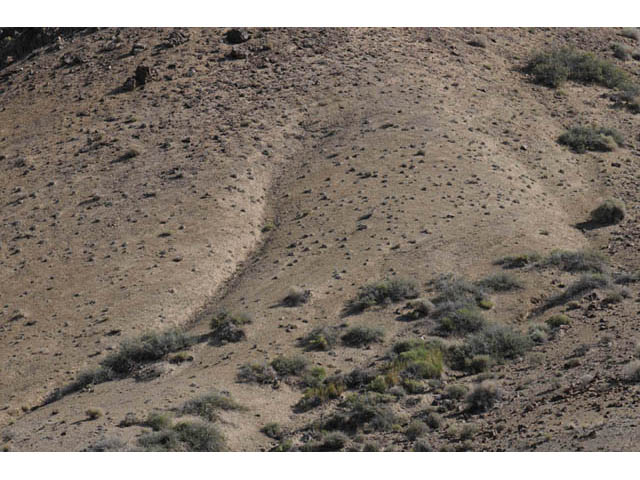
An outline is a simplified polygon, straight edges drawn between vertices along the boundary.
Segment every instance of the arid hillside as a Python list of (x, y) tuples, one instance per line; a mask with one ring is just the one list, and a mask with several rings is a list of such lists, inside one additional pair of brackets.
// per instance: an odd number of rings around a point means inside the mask
[(637, 413), (640, 389), (640, 228), (637, 224), (640, 151), (640, 32), (628, 29), (74, 29), (34, 36), (20, 48), (20, 36), (0, 33), (0, 234), (0, 447), (12, 451), (145, 450), (554, 451), (640, 449)]

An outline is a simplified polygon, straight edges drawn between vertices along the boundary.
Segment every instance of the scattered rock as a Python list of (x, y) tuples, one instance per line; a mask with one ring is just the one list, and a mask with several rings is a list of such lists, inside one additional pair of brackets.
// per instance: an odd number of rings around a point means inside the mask
[(228, 30), (225, 34), (225, 37), (228, 43), (233, 44), (238, 44), (243, 43), (249, 40), (250, 36), (246, 29), (234, 29), (236, 28)]

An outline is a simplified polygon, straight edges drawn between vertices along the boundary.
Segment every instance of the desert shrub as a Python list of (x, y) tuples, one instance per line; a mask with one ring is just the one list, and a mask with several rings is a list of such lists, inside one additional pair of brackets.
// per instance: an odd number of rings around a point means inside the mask
[(267, 424), (261, 428), (261, 432), (263, 433), (268, 437), (276, 440), (280, 440), (284, 437), (284, 433), (283, 429), (280, 424), (273, 422)]
[(218, 411), (222, 410), (228, 411), (231, 410), (245, 410), (245, 407), (239, 404), (228, 394), (217, 392), (212, 392), (187, 401), (182, 407), (182, 413), (189, 414), (201, 417), (209, 421), (213, 421), (219, 419)]
[(468, 392), (468, 388), (464, 385), (460, 384), (453, 384), (446, 387), (445, 394), (449, 398), (453, 400), (459, 400), (465, 397)]
[(640, 31), (636, 28), (623, 28), (619, 33), (621, 36), (639, 41), (640, 39)]
[(626, 61), (630, 59), (632, 55), (633, 49), (626, 45), (620, 43), (616, 43), (612, 45), (613, 55), (617, 58), (623, 61)]
[(348, 444), (348, 437), (339, 432), (332, 432), (324, 435), (321, 441), (310, 442), (301, 447), (300, 450), (304, 452), (335, 452), (340, 451)]
[(507, 273), (497, 273), (499, 274), (492, 275), (478, 281), (477, 284), (484, 289), (494, 292), (504, 292), (511, 291), (523, 288), (522, 281)]
[(482, 309), (485, 310), (489, 310), (493, 308), (494, 307), (494, 303), (491, 300), (487, 299), (483, 299), (478, 302), (478, 306)]
[(607, 199), (590, 213), (590, 218), (593, 223), (601, 225), (611, 225), (616, 224), (623, 220), (625, 216), (625, 207), (623, 202), (617, 199)]
[(469, 357), (480, 354), (489, 355), (496, 360), (513, 359), (523, 354), (532, 347), (532, 342), (527, 336), (507, 325), (493, 324), (480, 331), (470, 336), (465, 342), (471, 354)]
[(210, 324), (211, 331), (211, 342), (215, 344), (222, 344), (228, 342), (238, 342), (246, 338), (246, 334), (241, 327), (242, 326), (253, 322), (247, 314), (241, 313), (232, 313), (226, 310), (222, 310), (212, 317)]
[(363, 387), (370, 384), (376, 377), (378, 373), (372, 369), (368, 369), (356, 368), (345, 376), (345, 385), (351, 389), (355, 389)]
[(237, 376), (238, 382), (245, 383), (253, 383), (264, 384), (273, 383), (276, 381), (277, 377), (276, 371), (269, 364), (245, 363), (239, 369)]
[(640, 270), (632, 273), (623, 272), (614, 275), (614, 283), (620, 285), (628, 285), (628, 284), (640, 282)]
[(433, 303), (429, 300), (425, 298), (418, 298), (408, 302), (407, 307), (412, 310), (406, 316), (412, 319), (417, 319), (426, 317), (430, 315), (433, 311), (435, 307)]
[(629, 76), (621, 69), (611, 62), (599, 58), (592, 53), (579, 51), (571, 48), (562, 48), (534, 55), (525, 67), (525, 72), (531, 76), (534, 82), (556, 89), (568, 80), (574, 81), (586, 84), (596, 84), (611, 88), (625, 90), (634, 88)]
[(355, 298), (346, 303), (345, 310), (345, 314), (354, 314), (359, 313), (375, 305), (381, 305), (406, 299), (412, 299), (418, 297), (418, 292), (417, 287), (414, 281), (405, 279), (386, 279), (381, 281), (365, 285), (360, 288)]
[(546, 342), (548, 338), (549, 326), (547, 323), (534, 323), (529, 326), (528, 331), (528, 335), (531, 340), (535, 343), (540, 344)]
[(185, 351), (179, 351), (168, 356), (168, 361), (173, 364), (179, 364), (183, 363), (187, 361), (193, 361), (193, 356), (189, 353)]
[(413, 446), (413, 451), (416, 452), (434, 452), (433, 448), (429, 442), (425, 439), (421, 438), (416, 441)]
[(408, 394), (420, 394), (425, 393), (426, 389), (424, 383), (410, 378), (406, 378), (402, 380), (402, 386)]
[(390, 408), (383, 404), (383, 397), (375, 393), (371, 392), (360, 395), (353, 395), (340, 405), (340, 410), (329, 417), (323, 424), (324, 429), (329, 430), (340, 430), (350, 432), (354, 432), (360, 429), (372, 431), (386, 431), (390, 430), (396, 421), (396, 417)]
[(438, 332), (443, 335), (464, 335), (478, 331), (485, 327), (486, 321), (482, 313), (478, 308), (474, 307), (468, 308), (461, 308), (449, 313), (445, 316), (438, 319)]
[(494, 264), (499, 265), (506, 269), (510, 269), (521, 268), (535, 263), (541, 260), (541, 256), (537, 253), (534, 252), (530, 253), (525, 253), (523, 254), (506, 256), (495, 261)]
[(301, 382), (301, 385), (305, 387), (316, 387), (321, 384), (327, 375), (325, 369), (322, 367), (315, 366), (308, 370), (306, 370)]
[(147, 451), (187, 451), (180, 439), (180, 435), (172, 429), (165, 429), (155, 432), (153, 432), (142, 435), (138, 440), (138, 444)]
[(178, 435), (179, 440), (185, 444), (187, 451), (200, 452), (211, 452), (226, 451), (226, 445), (225, 439), (221, 432), (214, 426), (205, 422), (197, 422), (180, 422), (172, 428)]
[(551, 308), (558, 305), (561, 305), (586, 293), (595, 289), (611, 287), (611, 279), (605, 275), (599, 274), (588, 274), (582, 276), (576, 281), (567, 287), (563, 292), (553, 296), (547, 300), (544, 306), (545, 309)]
[(128, 450), (126, 442), (118, 438), (112, 437), (103, 437), (95, 443), (88, 447), (85, 451), (94, 452), (122, 452)]
[(384, 337), (384, 331), (380, 328), (362, 326), (350, 327), (345, 334), (341, 338), (344, 344), (351, 347), (358, 347), (370, 345), (372, 343), (381, 343)]
[(388, 387), (386, 379), (384, 375), (377, 375), (371, 382), (368, 387), (368, 390), (373, 391), (380, 393), (384, 393)]
[(441, 349), (432, 345), (422, 344), (405, 351), (398, 353), (391, 361), (387, 368), (388, 373), (400, 372), (403, 377), (417, 379), (439, 378), (443, 369), (443, 357)]
[(485, 380), (474, 387), (472, 391), (468, 394), (467, 399), (468, 406), (471, 411), (480, 412), (488, 410), (498, 401), (503, 397), (502, 391), (498, 385), (493, 381)]
[(271, 362), (271, 366), (280, 376), (299, 375), (304, 372), (308, 364), (308, 360), (299, 355), (288, 357), (280, 356), (276, 358)]
[(493, 363), (491, 356), (484, 354), (479, 354), (471, 357), (467, 364), (467, 369), (472, 373), (481, 373), (486, 371), (490, 369)]
[(338, 335), (337, 328), (335, 327), (324, 326), (315, 328), (305, 336), (300, 339), (299, 344), (307, 350), (315, 350), (326, 351), (332, 349), (335, 345)]
[(485, 293), (481, 286), (470, 282), (464, 279), (451, 274), (442, 275), (435, 280), (435, 287), (439, 294), (432, 300), (436, 306), (437, 310), (436, 314), (443, 314), (442, 309), (439, 307), (444, 304), (457, 305), (474, 305), (485, 297)]
[(622, 371), (622, 376), (624, 380), (630, 383), (636, 383), (640, 382), (640, 360), (634, 360), (625, 365)]
[(86, 410), (85, 413), (88, 419), (93, 420), (97, 419), (103, 416), (104, 414), (103, 410), (100, 408), (91, 407)]
[(320, 384), (316, 386), (307, 388), (302, 398), (298, 401), (294, 407), (294, 410), (301, 412), (307, 411), (329, 401), (340, 397), (345, 389), (344, 379), (336, 377), (329, 377)]
[(439, 429), (443, 425), (444, 421), (442, 416), (436, 412), (432, 411), (430, 412), (426, 412), (425, 423), (431, 428), (435, 430)]
[(81, 372), (73, 382), (61, 388), (56, 389), (46, 397), (43, 403), (46, 405), (58, 400), (63, 397), (81, 390), (91, 385), (95, 385), (112, 380), (117, 376), (115, 374), (110, 368), (100, 367), (95, 369), (83, 372)]
[(622, 146), (624, 143), (622, 136), (617, 130), (610, 128), (587, 126), (578, 126), (572, 127), (567, 131), (558, 137), (558, 143), (568, 146), (577, 153), (584, 153), (588, 151), (606, 152), (614, 150), (618, 146)]
[(586, 250), (575, 251), (553, 250), (550, 255), (542, 260), (538, 265), (542, 267), (547, 267), (552, 266), (571, 273), (578, 272), (604, 273), (607, 269), (607, 262), (604, 256), (598, 252)]
[(548, 326), (548, 327), (552, 329), (556, 329), (564, 325), (570, 325), (570, 318), (563, 314), (554, 314), (549, 317), (545, 322)]
[(423, 422), (419, 420), (414, 420), (406, 427), (405, 434), (409, 440), (413, 441), (427, 433), (429, 429), (427, 425)]
[(158, 412), (150, 412), (144, 421), (139, 424), (150, 428), (154, 431), (160, 431), (170, 427), (172, 423), (172, 418), (168, 413)]
[(311, 295), (311, 290), (305, 290), (299, 287), (291, 286), (287, 294), (283, 299), (281, 303), (285, 306), (290, 307), (296, 307), (301, 305), (307, 302)]
[(168, 354), (174, 352), (183, 350), (193, 344), (193, 340), (185, 332), (180, 329), (175, 328), (162, 332), (153, 332), (147, 333), (138, 338), (125, 340), (120, 346), (118, 350), (108, 356), (101, 362), (102, 366), (120, 375), (127, 375), (144, 363), (160, 360)]

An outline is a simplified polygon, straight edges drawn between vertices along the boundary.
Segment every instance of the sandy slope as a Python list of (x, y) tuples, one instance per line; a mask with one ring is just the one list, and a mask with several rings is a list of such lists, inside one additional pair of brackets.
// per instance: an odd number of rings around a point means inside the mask
[[(139, 427), (117, 428), (126, 413), (172, 408), (211, 388), (227, 390), (249, 411), (225, 413), (222, 427), (233, 450), (257, 450), (274, 444), (258, 431), (266, 422), (277, 421), (296, 432), (318, 413), (295, 414), (290, 408), (301, 396), (300, 390), (284, 382), (277, 388), (235, 383), (236, 368), (244, 362), (269, 360), (281, 353), (300, 352), (295, 339), (318, 325), (339, 325), (342, 305), (365, 282), (394, 275), (415, 278), (424, 288), (435, 275), (451, 271), (474, 279), (495, 270), (492, 261), (506, 254), (562, 248), (607, 248), (614, 265), (637, 269), (637, 115), (613, 109), (602, 88), (568, 84), (561, 93), (531, 84), (519, 70), (532, 49), (568, 42), (609, 56), (608, 43), (621, 40), (614, 30), (487, 30), (487, 48), (468, 45), (475, 32), (462, 29), (255, 30), (243, 46), (249, 58), (226, 61), (222, 30), (188, 30), (189, 40), (174, 48), (156, 49), (171, 30), (122, 30), (120, 49), (102, 51), (117, 35), (110, 29), (76, 37), (53, 52), (42, 52), (4, 70), (15, 72), (0, 83), (0, 153), (5, 174), (0, 181), (2, 196), (0, 350), (0, 421), (11, 434), (11, 450), (79, 450), (107, 435), (134, 443)], [(557, 340), (536, 348), (537, 363), (527, 357), (494, 370), (510, 399), (488, 414), (472, 418), (451, 417), (450, 422), (472, 422), (478, 426), (474, 449), (637, 449), (637, 429), (633, 416), (636, 387), (611, 383), (631, 354), (637, 327), (637, 285), (629, 302), (606, 308), (597, 306), (573, 312), (574, 326)], [(190, 324), (194, 333), (207, 333), (209, 314), (220, 306), (252, 314), (246, 341), (216, 348), (203, 342), (192, 349), (196, 361), (178, 366), (164, 362), (164, 374), (146, 383), (131, 379), (106, 383), (28, 413), (50, 391), (99, 361), (123, 339), (149, 329)], [(379, 360), (395, 339), (426, 333), (419, 327), (396, 320), (395, 306), (346, 319), (349, 324), (383, 325), (387, 333), (384, 346), (361, 350), (344, 348), (305, 355), (332, 373)], [(583, 118), (620, 129), (628, 140), (625, 148), (612, 153), (576, 155), (555, 142), (564, 128)], [(545, 272), (524, 275), (525, 292), (498, 296), (494, 318), (523, 326), (536, 298), (553, 293), (566, 278)], [(614, 194), (626, 200), (630, 217), (620, 226), (584, 232), (574, 227), (602, 197)], [(136, 92), (114, 92), (140, 63), (154, 66), (158, 78)], [(292, 310), (277, 305), (293, 284), (312, 291), (311, 302)], [(602, 372), (590, 386), (561, 395), (545, 394), (554, 381), (568, 387), (594, 372)], [(564, 369), (566, 354), (585, 341), (593, 346), (578, 368)], [(78, 53), (85, 63), (58, 68), (62, 53)], [(84, 421), (87, 407), (102, 407), (106, 415), (95, 421)], [(398, 435), (385, 439), (403, 450), (412, 447)], [(439, 448), (449, 442), (443, 433), (434, 433), (430, 441)], [(135, 42), (147, 47), (135, 55), (127, 54)], [(444, 382), (456, 382), (456, 372), (446, 372)], [(277, 226), (271, 232), (260, 233), (268, 221)], [(119, 162), (130, 148), (139, 154)]]

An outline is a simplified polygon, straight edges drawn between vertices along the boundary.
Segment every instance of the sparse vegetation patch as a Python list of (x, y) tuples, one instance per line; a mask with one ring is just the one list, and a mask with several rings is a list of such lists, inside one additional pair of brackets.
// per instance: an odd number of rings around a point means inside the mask
[(418, 297), (418, 290), (414, 281), (403, 279), (387, 279), (382, 281), (365, 285), (361, 287), (356, 297), (348, 302), (345, 308), (345, 314), (354, 314), (359, 313), (370, 307), (377, 305), (382, 305), (393, 302), (397, 302), (406, 299), (412, 299)]
[(584, 153), (588, 151), (606, 152), (615, 150), (617, 146), (622, 146), (624, 142), (623, 138), (617, 130), (609, 128), (590, 126), (574, 126), (557, 138), (560, 144), (568, 146), (577, 153)]

